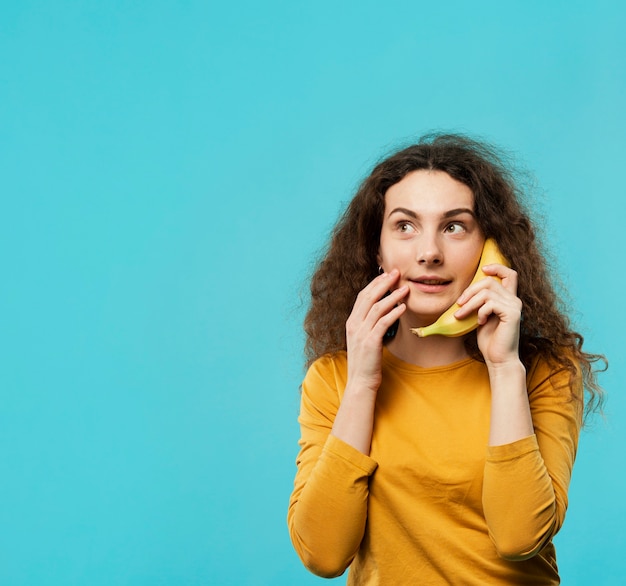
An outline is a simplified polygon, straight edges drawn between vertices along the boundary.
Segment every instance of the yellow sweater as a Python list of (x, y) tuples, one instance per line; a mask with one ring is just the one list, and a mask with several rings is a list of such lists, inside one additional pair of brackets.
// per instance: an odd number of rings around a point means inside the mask
[[(313, 363), (303, 382), (300, 419), (301, 435), (296, 476), (287, 518), (292, 541), (305, 566), (321, 577), (339, 576), (350, 565), (348, 585), (433, 585), (560, 584), (552, 538), (561, 527), (567, 506), (567, 492), (575, 456), (581, 420), (581, 401), (570, 400), (569, 375), (565, 371), (553, 372), (541, 361), (528, 370), (527, 383), (535, 434), (508, 445), (489, 447), (490, 389), (486, 365), (471, 359), (436, 368), (421, 368), (402, 361), (383, 349), (383, 380), (377, 398), (370, 457), (329, 434), (346, 384), (347, 365), (345, 352), (322, 358)], [(575, 394), (583, 394), (577, 382)]]

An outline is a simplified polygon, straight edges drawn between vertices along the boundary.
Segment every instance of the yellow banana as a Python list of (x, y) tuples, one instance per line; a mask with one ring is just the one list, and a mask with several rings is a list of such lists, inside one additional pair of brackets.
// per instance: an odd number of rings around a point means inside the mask
[[(438, 318), (436, 322), (428, 326), (416, 328), (412, 328), (410, 331), (419, 337), (425, 337), (431, 335), (442, 335), (450, 337), (456, 337), (461, 336), (475, 329), (478, 325), (477, 316), (477, 311), (462, 319), (458, 319), (453, 315), (460, 307), (456, 302)], [(509, 267), (510, 265), (505, 257), (503, 256), (494, 240), (490, 238), (485, 241), (478, 267), (479, 267), (470, 284), (472, 284), (488, 277), (482, 270), (482, 266), (489, 264), (501, 264)]]

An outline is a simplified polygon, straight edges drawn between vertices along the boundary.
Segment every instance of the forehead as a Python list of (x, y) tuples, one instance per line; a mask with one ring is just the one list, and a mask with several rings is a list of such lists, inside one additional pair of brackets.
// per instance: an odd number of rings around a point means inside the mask
[(454, 179), (443, 171), (418, 170), (408, 174), (399, 182), (391, 186), (385, 194), (385, 209), (387, 214), (397, 206), (410, 209), (418, 213), (442, 213), (451, 209), (462, 208), (474, 209), (474, 197), (470, 188), (464, 184)]

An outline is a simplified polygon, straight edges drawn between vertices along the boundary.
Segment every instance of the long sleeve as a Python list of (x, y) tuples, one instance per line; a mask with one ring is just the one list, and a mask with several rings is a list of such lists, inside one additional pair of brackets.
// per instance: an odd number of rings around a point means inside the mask
[(370, 455), (366, 456), (330, 434), (346, 384), (347, 362), (344, 352), (314, 362), (303, 382), (300, 418), (301, 434), (296, 476), (287, 519), (292, 541), (305, 566), (318, 575), (333, 578), (349, 567), (348, 584), (465, 584), (469, 586), (524, 584), (555, 586), (559, 583), (554, 547), (549, 541), (562, 524), (580, 425), (581, 401), (571, 399), (569, 374), (552, 370), (541, 362), (528, 369), (527, 383), (535, 434), (508, 445), (487, 449), (490, 419), (491, 387), (486, 364), (469, 358), (447, 365), (425, 368), (402, 361), (383, 348), (383, 379), (377, 395)]
[(490, 537), (501, 557), (514, 561), (527, 559), (538, 553), (562, 527), (567, 507), (567, 494), (576, 453), (581, 422), (582, 404), (582, 385), (578, 377), (571, 384), (569, 372), (563, 370), (555, 373), (543, 362), (536, 362), (527, 376), (530, 405), (535, 434), (507, 445), (489, 447), (485, 464), (482, 500)]
[(333, 358), (323, 358), (315, 362), (308, 371), (302, 386), (301, 410), (299, 420), (301, 428), (300, 451), (297, 458), (297, 472), (288, 512), (288, 524), (293, 545), (304, 564), (311, 571), (321, 576), (332, 577), (342, 574), (356, 555), (363, 537), (367, 515), (369, 478), (377, 467), (376, 462), (330, 434), (331, 429), (345, 384), (344, 376), (345, 370), (341, 368), (341, 363), (345, 363), (345, 356), (338, 355)]

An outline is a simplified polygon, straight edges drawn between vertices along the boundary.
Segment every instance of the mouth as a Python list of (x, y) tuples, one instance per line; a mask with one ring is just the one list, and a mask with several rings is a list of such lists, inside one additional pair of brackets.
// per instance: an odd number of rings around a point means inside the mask
[(451, 280), (437, 279), (421, 278), (423, 279), (417, 279), (411, 280), (414, 282), (419, 284), (428, 285), (447, 285), (451, 283)]
[(419, 292), (432, 294), (441, 293), (447, 290), (447, 288), (452, 282), (452, 280), (432, 277), (421, 277), (423, 278), (412, 279), (410, 280)]

